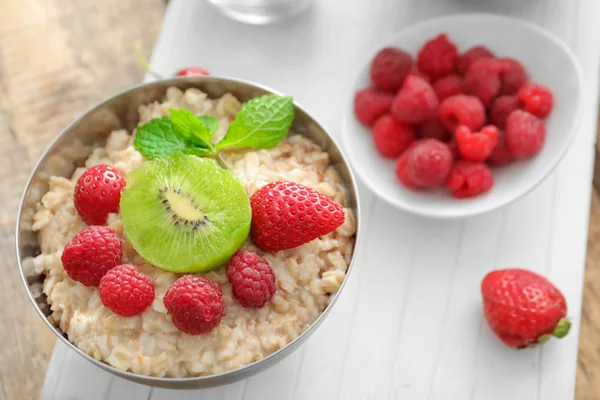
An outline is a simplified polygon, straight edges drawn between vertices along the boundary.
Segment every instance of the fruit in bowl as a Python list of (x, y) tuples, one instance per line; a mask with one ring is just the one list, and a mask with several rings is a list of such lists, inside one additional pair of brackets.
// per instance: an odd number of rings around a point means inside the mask
[[(107, 141), (88, 150), (89, 155), (72, 174), (50, 176), (38, 202), (32, 206), (30, 231), (36, 235), (40, 251), (20, 261), (39, 274), (41, 297), (48, 305), (48, 319), (83, 353), (131, 376), (143, 375), (160, 378), (186, 378), (207, 377), (242, 368), (277, 352), (315, 325), (342, 286), (354, 254), (357, 227), (354, 189), (342, 175), (349, 173), (332, 165), (331, 158), (341, 161), (339, 153), (332, 155), (313, 140), (297, 133), (293, 124), (296, 107), (291, 98), (268, 93), (242, 102), (232, 94), (221, 90), (211, 98), (198, 87), (169, 87), (161, 100), (139, 105), (139, 122), (134, 130), (116, 129), (107, 134)], [(190, 78), (208, 82), (208, 91), (222, 81), (218, 78)], [(134, 379), (151, 385), (157, 381)]]
[(531, 82), (527, 71), (517, 59), (499, 57), (483, 45), (476, 45), (461, 53), (448, 35), (443, 33), (425, 42), (415, 57), (401, 48), (388, 46), (379, 51), (372, 60), (369, 70), (372, 87), (357, 90), (354, 99), (354, 110), (357, 121), (372, 129), (374, 143), (381, 156), (397, 160), (395, 170), (398, 182), (411, 190), (422, 190), (444, 185), (454, 198), (470, 198), (482, 195), (492, 189), (494, 183), (492, 166), (497, 168), (517, 160), (535, 157), (543, 147), (546, 134), (544, 119), (550, 115), (554, 104), (553, 94), (547, 87)]

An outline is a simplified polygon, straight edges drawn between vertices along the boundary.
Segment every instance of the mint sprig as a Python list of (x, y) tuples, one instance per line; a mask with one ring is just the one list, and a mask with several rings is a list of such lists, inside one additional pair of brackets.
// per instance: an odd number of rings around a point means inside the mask
[(289, 131), (294, 118), (293, 98), (269, 94), (251, 100), (244, 104), (230, 125), (226, 134), (220, 142), (213, 144), (212, 139), (214, 132), (218, 129), (219, 119), (209, 116), (197, 116), (185, 109), (169, 109), (170, 116), (160, 118), (152, 120), (138, 128), (134, 142), (134, 146), (144, 157), (151, 159), (179, 153), (213, 157), (225, 168), (225, 165), (219, 156), (219, 151), (235, 148), (263, 148), (267, 149), (275, 147)]
[(201, 156), (209, 154), (211, 151), (208, 146), (189, 141), (177, 130), (170, 117), (164, 117), (152, 120), (138, 128), (134, 141), (134, 146), (145, 158), (152, 159), (162, 157), (177, 153), (191, 154)]
[(294, 107), (292, 97), (283, 97), (273, 94), (268, 94), (251, 100), (244, 104), (235, 118), (221, 142), (216, 145), (217, 150), (221, 150), (231, 148), (265, 148), (267, 149), (275, 147), (287, 133), (291, 125), (294, 118)]

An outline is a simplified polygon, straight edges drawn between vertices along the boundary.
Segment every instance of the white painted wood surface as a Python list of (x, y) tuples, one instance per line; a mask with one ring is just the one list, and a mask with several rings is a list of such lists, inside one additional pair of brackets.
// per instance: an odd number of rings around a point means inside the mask
[[(414, 217), (394, 209), (362, 190), (363, 214), (369, 221), (357, 268), (340, 300), (326, 321), (301, 349), (275, 367), (243, 382), (212, 390), (180, 391), (153, 389), (121, 380), (101, 371), (58, 344), (51, 362), (42, 396), (44, 400), (148, 399), (295, 400), (331, 399), (488, 400), (563, 400), (573, 398), (596, 123), (600, 45), (599, 0), (317, 0), (313, 11), (296, 20), (267, 27), (245, 26), (225, 18), (201, 0), (172, 0), (151, 64), (165, 76), (184, 66), (199, 65), (215, 73), (258, 81), (293, 96), (311, 112), (335, 135), (340, 135), (340, 119), (351, 82), (362, 62), (393, 32), (419, 20), (455, 12), (496, 12), (533, 21), (563, 37), (582, 63), (585, 80), (586, 113), (577, 138), (560, 166), (544, 183), (526, 197), (503, 209), (473, 219), (454, 221), (435, 221)], [(492, 334), (481, 316), (479, 281), (490, 269), (520, 265), (544, 273), (564, 291), (574, 325), (570, 336), (537, 349), (516, 351), (504, 347)]]

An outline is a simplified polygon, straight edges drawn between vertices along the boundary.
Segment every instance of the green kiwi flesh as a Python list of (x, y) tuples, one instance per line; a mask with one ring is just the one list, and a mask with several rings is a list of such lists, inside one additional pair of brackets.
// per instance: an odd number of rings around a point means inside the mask
[(120, 207), (125, 234), (135, 249), (147, 262), (165, 270), (178, 273), (204, 272), (223, 266), (243, 243), (248, 236), (251, 220), (251, 211), (249, 199), (241, 184), (229, 171), (222, 168), (213, 160), (189, 155), (176, 155), (145, 162), (128, 175), (126, 187), (121, 196)]

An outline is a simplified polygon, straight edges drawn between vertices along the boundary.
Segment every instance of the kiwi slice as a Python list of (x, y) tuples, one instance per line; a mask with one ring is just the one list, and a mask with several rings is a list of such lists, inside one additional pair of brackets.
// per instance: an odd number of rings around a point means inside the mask
[(146, 261), (162, 269), (178, 273), (191, 272), (204, 272), (224, 265), (245, 240), (249, 232), (251, 220), (251, 211), (249, 199), (241, 184), (229, 171), (222, 168), (213, 160), (189, 155), (176, 155), (144, 162), (128, 176), (126, 187), (121, 196), (120, 205), (125, 234), (136, 250)]

